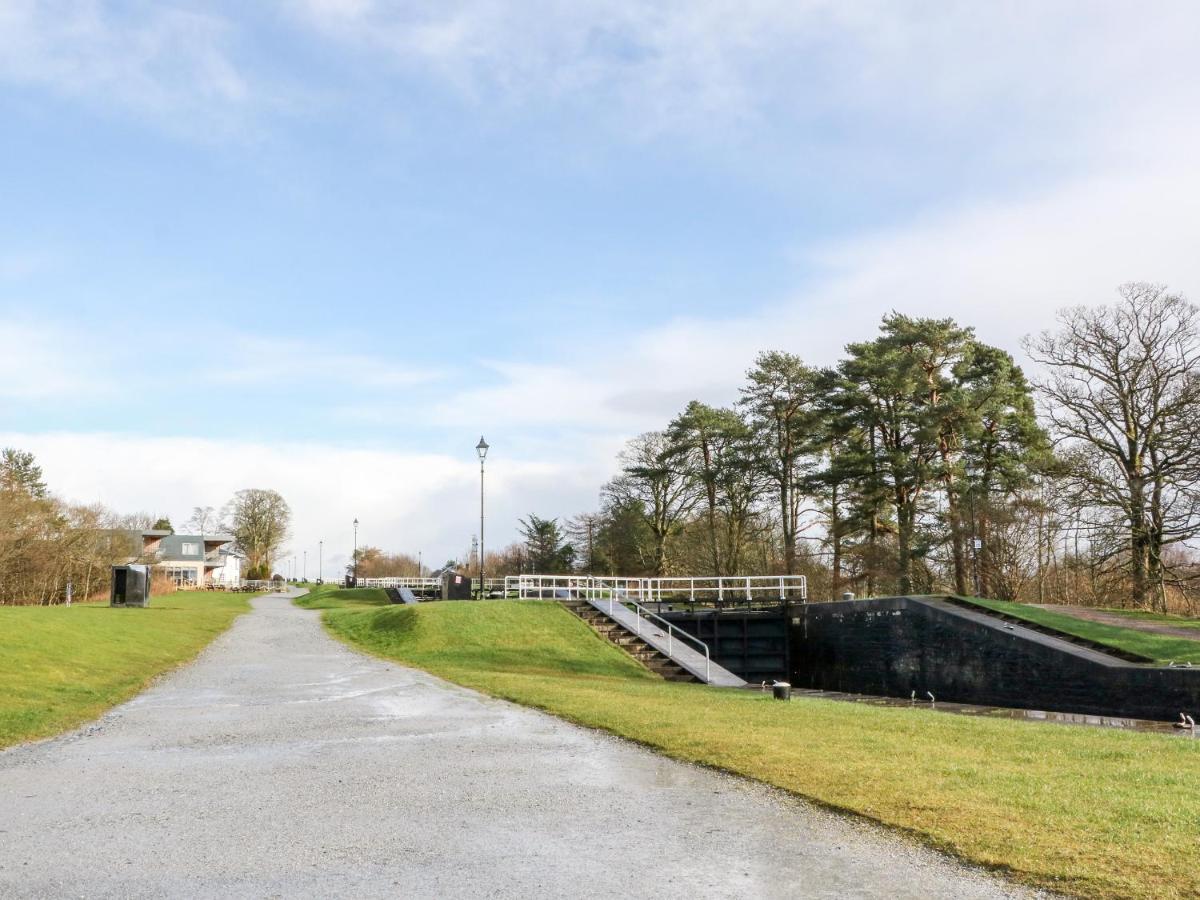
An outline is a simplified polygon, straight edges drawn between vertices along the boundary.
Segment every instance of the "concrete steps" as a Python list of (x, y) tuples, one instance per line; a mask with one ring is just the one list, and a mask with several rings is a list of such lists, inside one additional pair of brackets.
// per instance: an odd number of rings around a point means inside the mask
[(566, 599), (560, 601), (563, 606), (578, 616), (603, 637), (643, 664), (648, 669), (668, 681), (697, 683), (699, 679), (642, 639), (611, 620), (584, 600)]

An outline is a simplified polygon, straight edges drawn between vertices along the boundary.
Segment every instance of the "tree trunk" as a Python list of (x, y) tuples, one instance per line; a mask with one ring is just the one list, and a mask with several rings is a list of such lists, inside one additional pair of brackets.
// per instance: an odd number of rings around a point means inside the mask
[(793, 575), (795, 568), (795, 541), (794, 524), (792, 516), (790, 488), (786, 474), (781, 484), (781, 505), (785, 571), (786, 575)]
[(898, 560), (899, 593), (908, 596), (912, 591), (911, 559), (913, 522), (911, 506), (904, 487), (898, 483), (895, 489), (894, 494), (897, 517), (898, 543)]
[(955, 592), (960, 595), (965, 595), (973, 592), (973, 586), (968, 590), (967, 567), (965, 557), (962, 521), (958, 493), (951, 478), (947, 476), (945, 489), (947, 500), (950, 529), (955, 588)]
[(840, 592), (842, 579), (841, 569), (842, 565), (842, 528), (839, 510), (839, 497), (837, 484), (833, 484), (831, 488), (830, 501), (830, 529), (832, 556), (832, 600), (838, 600)]

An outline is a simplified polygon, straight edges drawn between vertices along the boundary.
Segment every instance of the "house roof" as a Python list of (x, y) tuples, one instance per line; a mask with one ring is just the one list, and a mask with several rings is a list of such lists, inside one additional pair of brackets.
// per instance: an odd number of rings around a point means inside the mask
[[(226, 544), (232, 542), (234, 538), (228, 535), (168, 535), (163, 536), (159, 551), (160, 559), (167, 560), (190, 561), (199, 561), (205, 558), (206, 544), (210, 546), (214, 543)], [(184, 553), (184, 544), (189, 545), (190, 552)]]

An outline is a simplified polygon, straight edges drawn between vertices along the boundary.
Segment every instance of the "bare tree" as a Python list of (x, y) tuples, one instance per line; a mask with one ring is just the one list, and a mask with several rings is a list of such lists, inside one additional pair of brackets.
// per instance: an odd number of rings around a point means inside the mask
[(220, 515), (213, 506), (198, 507), (193, 508), (192, 516), (184, 523), (184, 529), (189, 532), (204, 535), (211, 535), (225, 530), (226, 526), (222, 524)]
[(1030, 353), (1048, 372), (1037, 386), (1045, 403), (1045, 415), (1062, 450), (1080, 504), (1121, 516), (1127, 530), (1126, 565), (1135, 604), (1165, 608), (1165, 582), (1170, 575), (1163, 550), (1200, 534), (1200, 443), (1195, 436), (1200, 417), (1200, 330), (1196, 306), (1156, 284), (1132, 283), (1119, 287), (1120, 303), (1098, 308), (1076, 307), (1060, 311), (1058, 332), (1046, 332), (1026, 343)]
[(270, 577), (270, 569), (275, 554), (288, 537), (291, 513), (287, 503), (277, 491), (266, 489), (246, 489), (236, 493), (224, 510), (224, 517), (230, 522), (230, 529), (241, 549), (246, 555), (251, 577), (264, 578)]
[(655, 546), (654, 573), (660, 576), (666, 572), (670, 540), (680, 529), (700, 499), (689, 474), (671, 463), (671, 445), (664, 431), (646, 432), (630, 441), (620, 456), (623, 473), (606, 486), (605, 493), (610, 503), (619, 506), (628, 505), (639, 509), (654, 537)]

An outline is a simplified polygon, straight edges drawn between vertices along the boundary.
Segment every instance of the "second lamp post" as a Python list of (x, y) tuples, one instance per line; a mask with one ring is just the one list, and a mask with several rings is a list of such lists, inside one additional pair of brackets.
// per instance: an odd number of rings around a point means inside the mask
[(479, 565), (479, 598), (483, 599), (485, 590), (484, 575), (484, 464), (489, 447), (482, 435), (476, 447), (480, 462), (480, 500)]

